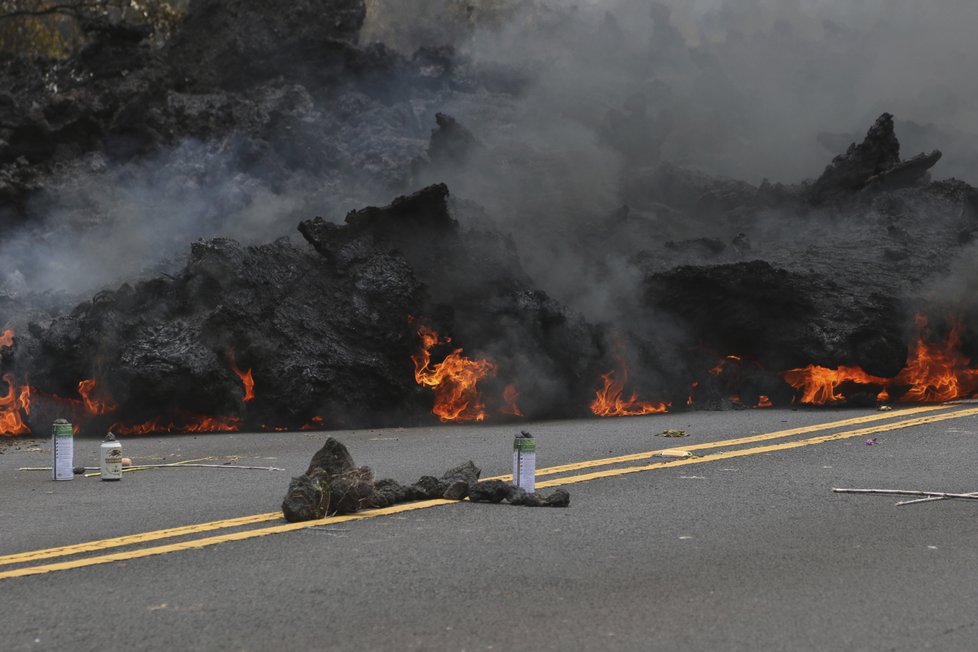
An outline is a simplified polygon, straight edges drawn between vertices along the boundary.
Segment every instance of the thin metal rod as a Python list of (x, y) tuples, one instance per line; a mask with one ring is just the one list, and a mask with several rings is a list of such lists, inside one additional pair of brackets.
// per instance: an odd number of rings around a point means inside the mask
[(859, 489), (833, 488), (832, 491), (836, 493), (871, 494), (921, 496), (940, 498), (951, 498), (974, 499), (978, 500), (978, 493), (959, 493), (937, 492), (910, 490), (876, 489)]

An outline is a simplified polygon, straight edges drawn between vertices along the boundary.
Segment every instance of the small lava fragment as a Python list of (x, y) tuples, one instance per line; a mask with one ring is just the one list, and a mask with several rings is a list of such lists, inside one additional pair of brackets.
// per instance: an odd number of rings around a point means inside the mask
[(668, 437), (686, 437), (690, 435), (687, 432), (683, 430), (672, 429), (668, 429), (661, 432), (659, 436)]

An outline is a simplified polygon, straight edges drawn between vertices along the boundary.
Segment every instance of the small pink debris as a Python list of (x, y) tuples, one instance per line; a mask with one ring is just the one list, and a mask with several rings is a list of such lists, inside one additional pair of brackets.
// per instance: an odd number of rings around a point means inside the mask
[(875, 438), (868, 439), (864, 442), (865, 444), (870, 446), (878, 444), (877, 439), (878, 438), (873, 437)]

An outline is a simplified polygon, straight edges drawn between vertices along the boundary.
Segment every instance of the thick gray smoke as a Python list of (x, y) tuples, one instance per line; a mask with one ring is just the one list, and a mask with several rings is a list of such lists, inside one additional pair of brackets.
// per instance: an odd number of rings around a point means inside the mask
[[(447, 182), (454, 196), (479, 202), (499, 227), (515, 235), (525, 267), (546, 289), (589, 315), (609, 320), (634, 289), (635, 270), (619, 255), (648, 246), (650, 234), (671, 241), (709, 236), (732, 240), (738, 230), (704, 222), (675, 222), (666, 207), (643, 204), (634, 197), (656, 167), (668, 162), (757, 184), (764, 178), (790, 184), (816, 175), (884, 110), (895, 113), (906, 153), (941, 147), (946, 154), (936, 174), (976, 180), (978, 80), (972, 73), (978, 63), (971, 27), (978, 23), (978, 6), (968, 0), (947, 0), (926, 4), (905, 0), (846, 2), (839, 0), (706, 0), (660, 3), (631, 0), (592, 0), (575, 4), (558, 1), (370, 0), (360, 42), (381, 41), (409, 55), (419, 46), (452, 45), (466, 59), (466, 73), (483, 80), (479, 85), (432, 97), (406, 87), (380, 112), (365, 111), (356, 118), (358, 127), (320, 145), (341, 150), (350, 163), (343, 175), (328, 178), (296, 168), (268, 179), (260, 168), (244, 171), (234, 148), (189, 142), (168, 153), (118, 168), (88, 159), (34, 200), (31, 209), (45, 219), (4, 241), (0, 254), (0, 278), (8, 291), (66, 290), (85, 293), (118, 283), (186, 252), (190, 240), (225, 235), (250, 244), (293, 233), (296, 221), (319, 214), (334, 221), (359, 204), (388, 202), (393, 187), (356, 174), (385, 164), (385, 145), (401, 163), (423, 152), (436, 110), (455, 116), (481, 143), (462, 164), (427, 166), (412, 183)], [(612, 256), (603, 256), (600, 242), (609, 220), (626, 203), (644, 226)]]

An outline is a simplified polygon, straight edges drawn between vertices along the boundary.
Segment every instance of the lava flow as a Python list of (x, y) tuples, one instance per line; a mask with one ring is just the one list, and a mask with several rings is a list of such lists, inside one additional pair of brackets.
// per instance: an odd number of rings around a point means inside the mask
[[(624, 389), (627, 382), (627, 367), (623, 358), (619, 357), (620, 369), (610, 371), (601, 375), (603, 386), (597, 390), (595, 398), (590, 405), (590, 409), (595, 415), (603, 417), (618, 416), (635, 416), (668, 412), (670, 406), (666, 403), (655, 403), (638, 400), (637, 394), (633, 393), (628, 399), (623, 398)], [(620, 380), (616, 378), (616, 374), (620, 370)]]
[(432, 365), (430, 350), (440, 342), (449, 343), (451, 339), (440, 340), (438, 333), (430, 328), (422, 326), (417, 330), (422, 342), (422, 348), (416, 355), (410, 356), (415, 366), (415, 379), (418, 384), (431, 388), (435, 393), (435, 401), (432, 411), (442, 422), (483, 421), (486, 416), (486, 410), (477, 387), (478, 382), (495, 373), (496, 369), (494, 363), (485, 359), (473, 360), (462, 355), (462, 348), (456, 349), (446, 356), (442, 362)]
[(179, 423), (171, 422), (164, 424), (163, 420), (158, 417), (140, 424), (131, 425), (120, 423), (113, 424), (110, 429), (114, 434), (132, 435), (168, 432), (196, 433), (217, 432), (235, 432), (239, 430), (240, 419), (235, 417), (214, 417), (190, 416), (187, 421)]
[(858, 367), (840, 366), (837, 370), (814, 365), (787, 371), (782, 375), (788, 383), (801, 392), (799, 402), (818, 405), (845, 400), (845, 397), (836, 390), (843, 382), (882, 386), (876, 400), (887, 400), (901, 389), (906, 388), (898, 397), (899, 402), (916, 403), (939, 402), (973, 396), (978, 389), (978, 369), (971, 368), (971, 360), (960, 352), (962, 326), (958, 322), (952, 327), (945, 341), (938, 343), (928, 343), (925, 339), (927, 318), (918, 314), (915, 319), (916, 342), (909, 352), (906, 365), (895, 378), (886, 378), (870, 375)]

